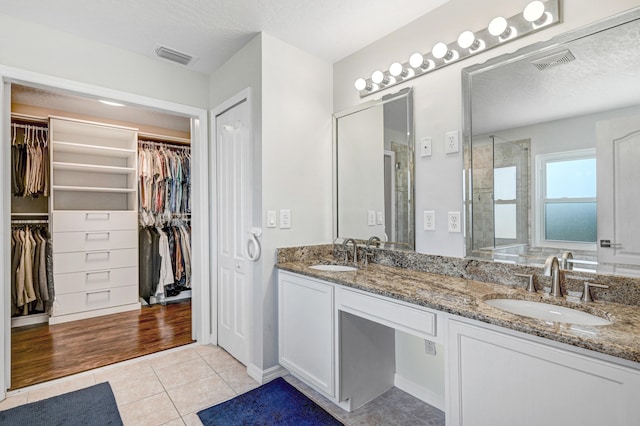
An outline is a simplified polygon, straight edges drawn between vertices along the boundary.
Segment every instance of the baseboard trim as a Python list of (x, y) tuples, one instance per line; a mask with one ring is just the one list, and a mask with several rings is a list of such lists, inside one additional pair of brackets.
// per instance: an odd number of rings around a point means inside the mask
[(403, 391), (435, 407), (443, 411), (445, 410), (444, 396), (438, 395), (429, 389), (399, 375), (395, 373), (394, 378), (394, 386)]
[(266, 383), (276, 378), (285, 376), (290, 373), (283, 367), (279, 365), (274, 366), (267, 369), (263, 370), (253, 364), (248, 364), (247, 371), (248, 375), (261, 384)]

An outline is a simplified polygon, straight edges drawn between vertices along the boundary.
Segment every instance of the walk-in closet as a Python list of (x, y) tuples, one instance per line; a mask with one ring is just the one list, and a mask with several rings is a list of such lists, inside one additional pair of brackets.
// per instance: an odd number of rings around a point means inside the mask
[(11, 192), (11, 283), (11, 390), (192, 342), (191, 315), (192, 258), (191, 247), (191, 119), (146, 108), (124, 105), (51, 89), (13, 84), (11, 88), (11, 135), (9, 139), (12, 166), (11, 181), (4, 184), (4, 191)]

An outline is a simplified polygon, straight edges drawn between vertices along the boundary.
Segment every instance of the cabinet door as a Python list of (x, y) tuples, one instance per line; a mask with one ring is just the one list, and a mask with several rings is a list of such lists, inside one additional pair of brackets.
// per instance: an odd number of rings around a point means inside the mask
[(627, 368), (557, 348), (473, 325), (450, 321), (448, 329), (449, 359), (449, 397), (447, 415), (447, 425), (536, 426), (540, 425), (587, 426), (615, 425), (636, 426), (640, 423), (640, 371)]
[(279, 352), (280, 364), (309, 384), (330, 396), (334, 396), (334, 362), (333, 325), (334, 321), (333, 310), (333, 286), (312, 279), (280, 272), (279, 277)]

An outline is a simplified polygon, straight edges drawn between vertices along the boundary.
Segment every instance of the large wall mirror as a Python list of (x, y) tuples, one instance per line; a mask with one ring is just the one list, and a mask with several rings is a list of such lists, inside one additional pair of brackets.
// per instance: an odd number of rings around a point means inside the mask
[(411, 88), (406, 88), (397, 93), (385, 96), (334, 115), (334, 196), (335, 216), (334, 233), (336, 238), (352, 238), (365, 241), (374, 236), (379, 238), (387, 247), (413, 250), (415, 245), (413, 179), (414, 168), (413, 105)]
[(466, 179), (467, 255), (517, 263), (541, 264), (549, 254), (560, 256), (566, 251), (572, 252), (575, 261), (570, 263), (576, 269), (636, 276), (640, 271), (640, 226), (637, 220), (640, 209), (640, 7), (608, 19), (463, 70), (465, 158)]

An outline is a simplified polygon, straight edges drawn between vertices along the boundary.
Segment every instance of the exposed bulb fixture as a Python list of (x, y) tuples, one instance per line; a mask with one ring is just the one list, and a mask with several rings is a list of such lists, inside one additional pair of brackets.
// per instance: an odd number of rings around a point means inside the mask
[(491, 49), (509, 41), (517, 39), (536, 31), (540, 28), (559, 23), (560, 0), (528, 0), (528, 3), (522, 12), (509, 17), (498, 16), (491, 20), (487, 27), (474, 31), (467, 30), (460, 33), (457, 39), (457, 47), (454, 41), (449, 43), (439, 42), (432, 46), (431, 51), (414, 53), (409, 57), (408, 62), (393, 62), (388, 68), (374, 71), (369, 78), (360, 78), (355, 81), (355, 87), (361, 98), (376, 92), (444, 67), (453, 62), (463, 60), (480, 52)]
[(526, 21), (531, 22), (534, 28), (538, 28), (545, 25), (551, 21), (551, 17), (549, 13), (545, 11), (545, 4), (541, 1), (531, 1), (525, 8), (523, 12), (523, 16)]

